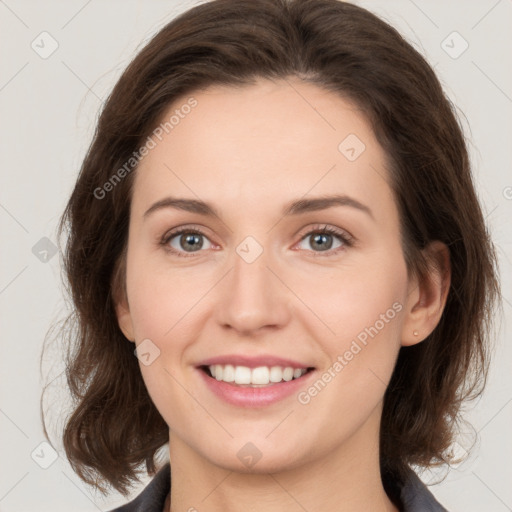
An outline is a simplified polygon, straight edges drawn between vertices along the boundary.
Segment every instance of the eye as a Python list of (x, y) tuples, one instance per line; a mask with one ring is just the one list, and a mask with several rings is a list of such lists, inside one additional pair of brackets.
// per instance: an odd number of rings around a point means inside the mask
[(167, 250), (180, 256), (183, 257), (193, 256), (193, 253), (199, 251), (203, 248), (205, 239), (208, 240), (208, 244), (210, 244), (206, 249), (211, 248), (211, 244), (204, 233), (200, 230), (196, 228), (182, 227), (171, 232), (165, 235), (161, 242)]
[[(353, 240), (351, 236), (344, 231), (324, 225), (323, 227), (316, 226), (314, 229), (306, 233), (301, 240), (301, 242), (311, 240), (310, 244), (313, 249), (314, 256), (326, 256), (331, 255), (353, 245)], [(339, 240), (339, 245), (333, 249), (333, 238)]]

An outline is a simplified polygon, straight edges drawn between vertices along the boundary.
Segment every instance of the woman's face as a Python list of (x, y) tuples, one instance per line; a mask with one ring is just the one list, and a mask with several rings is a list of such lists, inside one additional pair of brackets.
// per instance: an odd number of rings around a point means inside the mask
[[(131, 209), (126, 273), (128, 305), (117, 307), (122, 331), (139, 346), (140, 369), (151, 398), (170, 428), (171, 445), (182, 446), (213, 464), (237, 471), (271, 472), (313, 463), (336, 453), (376, 453), (383, 396), (405, 335), (404, 324), (414, 287), (408, 280), (400, 239), (399, 218), (385, 167), (385, 157), (364, 117), (353, 105), (334, 94), (295, 79), (275, 82), (265, 81), (244, 88), (214, 87), (192, 95), (197, 105), (182, 109), (190, 96), (176, 102), (164, 117), (165, 122), (179, 109), (178, 122), (157, 137), (136, 171)], [(220, 381), (206, 374), (205, 368), (217, 362), (227, 381), (235, 377), (239, 384)], [(292, 372), (285, 367), (312, 369), (296, 380), (288, 381)], [(247, 381), (268, 383), (252, 388)], [(211, 214), (201, 202), (207, 203), (218, 216)], [(183, 200), (173, 207), (170, 198)], [(333, 232), (320, 233), (325, 226)]]

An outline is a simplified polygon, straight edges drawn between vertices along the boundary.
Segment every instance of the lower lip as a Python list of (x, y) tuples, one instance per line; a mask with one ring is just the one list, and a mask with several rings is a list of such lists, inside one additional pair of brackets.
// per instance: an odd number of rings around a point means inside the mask
[(236, 406), (249, 408), (256, 407), (261, 407), (273, 404), (303, 389), (315, 371), (310, 371), (299, 378), (263, 387), (243, 387), (217, 380), (211, 377), (204, 371), (198, 368), (198, 370), (209, 389), (220, 398), (229, 403)]

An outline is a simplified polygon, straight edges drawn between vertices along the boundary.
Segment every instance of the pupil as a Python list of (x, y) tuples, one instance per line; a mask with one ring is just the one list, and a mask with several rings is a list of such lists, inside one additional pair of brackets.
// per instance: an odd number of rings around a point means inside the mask
[(326, 237), (330, 237), (330, 243), (325, 244), (323, 245), (319, 245), (320, 250), (328, 250), (332, 245), (332, 239), (331, 235), (325, 234), (318, 234), (314, 236), (314, 244), (317, 244), (318, 240), (320, 239), (324, 241), (325, 242)]
[[(186, 244), (190, 244), (190, 245), (193, 249), (193, 244), (196, 243), (200, 242), (199, 235), (195, 234), (190, 234), (185, 236)], [(202, 243), (200, 243), (199, 246), (200, 249), (202, 247)]]

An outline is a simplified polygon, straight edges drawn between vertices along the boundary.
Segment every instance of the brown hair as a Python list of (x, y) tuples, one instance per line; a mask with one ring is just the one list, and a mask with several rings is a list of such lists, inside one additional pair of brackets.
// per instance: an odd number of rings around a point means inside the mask
[(449, 246), (452, 277), (446, 305), (438, 326), (424, 342), (400, 349), (397, 364), (385, 395), (380, 437), (380, 469), (401, 478), (412, 464), (426, 467), (443, 462), (443, 455), (455, 438), (462, 403), (481, 394), (487, 378), (492, 319), (499, 290), (496, 275), (496, 257), (474, 189), (464, 137), (453, 108), (427, 61), (393, 28), (363, 8), (336, 0), (214, 0), (189, 9), (160, 30), (127, 67), (104, 105), (95, 134), (59, 226), (59, 238), (65, 226), (69, 228), (64, 264), (74, 308), (60, 336), (68, 342), (66, 376), (75, 405), (63, 431), (64, 447), (71, 466), (83, 480), (104, 492), (103, 481), (127, 496), (143, 461), (149, 474), (155, 474), (155, 452), (168, 442), (168, 428), (146, 390), (133, 347), (118, 328), (113, 299), (124, 291), (124, 262), (128, 231), (132, 182), (136, 167), (99, 199), (96, 192), (124, 165), (154, 129), (175, 98), (215, 84), (245, 86), (259, 78), (277, 79), (295, 76), (345, 97), (361, 108), (373, 126), (377, 138), (389, 158), (390, 179), (400, 214), (403, 250), (408, 270), (422, 276), (430, 266), (420, 251), (431, 241), (440, 240)]

